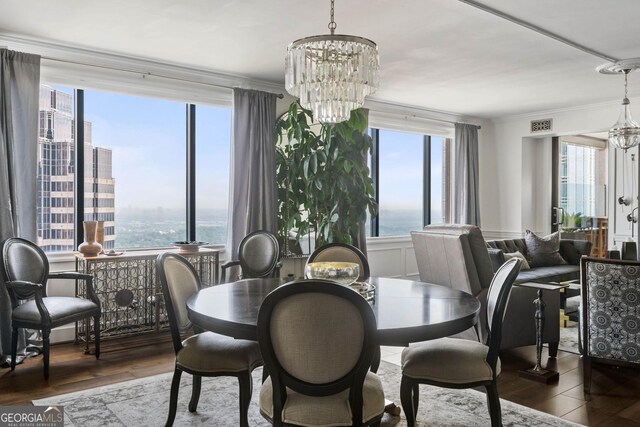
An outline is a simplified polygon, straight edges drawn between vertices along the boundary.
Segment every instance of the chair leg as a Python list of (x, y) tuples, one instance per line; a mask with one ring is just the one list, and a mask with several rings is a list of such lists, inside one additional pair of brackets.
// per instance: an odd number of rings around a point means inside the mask
[(590, 394), (590, 390), (592, 377), (592, 367), (591, 358), (585, 355), (583, 358), (583, 389), (585, 394)]
[(95, 316), (94, 319), (94, 333), (95, 353), (96, 359), (99, 359), (100, 355), (100, 316)]
[(413, 427), (415, 423), (417, 411), (417, 407), (413, 402), (418, 399), (413, 396), (417, 391), (419, 385), (416, 384), (407, 377), (403, 375), (401, 381), (400, 394), (401, 400), (401, 404), (406, 416), (407, 422), (408, 427)]
[(251, 396), (253, 393), (253, 378), (251, 378), (251, 372), (247, 371), (241, 373), (238, 377), (238, 382), (240, 386), (240, 427), (249, 427), (249, 405), (251, 402)]
[(490, 384), (485, 386), (486, 391), (491, 422), (491, 427), (502, 427), (501, 410), (499, 397), (497, 388), (497, 384), (495, 380)]
[(177, 410), (177, 404), (179, 388), (182, 371), (180, 369), (176, 368), (172, 379), (170, 395), (169, 412), (167, 420), (165, 426), (170, 427), (173, 425), (175, 418)]
[(43, 347), (44, 369), (44, 377), (47, 381), (49, 377), (49, 365), (50, 343), (49, 338), (50, 334), (50, 330), (46, 329), (42, 329), (43, 339)]
[(14, 327), (12, 330), (11, 352), (11, 368), (12, 372), (15, 369), (17, 353), (17, 348), (19, 332), (19, 329)]
[(201, 385), (202, 377), (199, 375), (193, 375), (193, 380), (191, 400), (190, 400), (188, 408), (190, 412), (196, 412), (201, 390)]
[(240, 373), (238, 377), (240, 394), (240, 409), (240, 427), (248, 427), (248, 411), (251, 400), (252, 395), (253, 383), (251, 374), (248, 370), (247, 372)]
[(549, 357), (552, 358), (556, 358), (558, 353), (559, 343), (560, 342), (552, 342), (554, 343), (549, 343)]

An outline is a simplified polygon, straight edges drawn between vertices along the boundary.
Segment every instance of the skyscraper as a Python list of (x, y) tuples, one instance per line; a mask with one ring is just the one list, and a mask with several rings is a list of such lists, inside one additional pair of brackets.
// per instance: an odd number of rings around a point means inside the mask
[[(38, 244), (44, 251), (75, 251), (74, 236), (74, 211), (75, 169), (74, 120), (72, 108), (72, 96), (42, 84), (40, 88), (39, 115), (37, 197), (37, 220)], [(85, 220), (105, 220), (105, 249), (113, 249), (115, 242), (114, 214), (115, 210), (115, 181), (112, 175), (112, 150), (99, 147), (92, 147), (91, 122), (84, 122), (85, 139), (84, 144), (85, 168), (84, 178), (85, 194)]]

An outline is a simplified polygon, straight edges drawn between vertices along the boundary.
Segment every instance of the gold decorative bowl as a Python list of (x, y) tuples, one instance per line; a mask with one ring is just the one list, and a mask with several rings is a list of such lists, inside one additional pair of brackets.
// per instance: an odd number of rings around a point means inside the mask
[(331, 280), (343, 285), (349, 285), (356, 281), (359, 276), (359, 264), (347, 262), (313, 262), (307, 264), (305, 270), (306, 277), (312, 279), (322, 279)]

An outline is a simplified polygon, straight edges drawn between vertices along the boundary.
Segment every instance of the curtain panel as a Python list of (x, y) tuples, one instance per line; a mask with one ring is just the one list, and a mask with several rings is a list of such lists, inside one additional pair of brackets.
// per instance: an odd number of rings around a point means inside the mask
[(454, 176), (455, 193), (454, 202), (454, 222), (460, 224), (468, 224), (480, 226), (479, 185), (479, 165), (478, 142), (478, 126), (467, 124), (455, 123), (455, 153)]
[[(36, 223), (36, 191), (39, 91), (40, 69), (40, 56), (27, 54), (0, 48), (0, 241), (13, 237), (21, 237), (35, 242), (37, 238)], [(11, 327), (11, 303), (5, 286), (0, 276), (0, 364), (5, 365), (10, 361)], [(20, 331), (17, 362), (21, 362), (25, 355), (26, 341), (24, 331)]]
[(240, 242), (249, 233), (259, 230), (265, 230), (277, 234), (276, 204), (277, 198), (275, 166), (275, 142), (276, 94), (252, 90), (234, 88), (234, 97), (230, 177), (229, 183), (230, 187), (227, 249), (230, 254), (230, 259), (235, 259)]

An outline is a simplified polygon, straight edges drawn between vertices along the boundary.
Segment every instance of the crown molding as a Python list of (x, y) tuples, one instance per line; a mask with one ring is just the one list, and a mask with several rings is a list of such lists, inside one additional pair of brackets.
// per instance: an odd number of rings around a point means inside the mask
[[(611, 108), (613, 107), (618, 108), (620, 105), (620, 99), (616, 100), (590, 104), (546, 110), (536, 111), (505, 116), (497, 117), (490, 119), (495, 123), (499, 123), (517, 119), (533, 119), (551, 115), (597, 109), (600, 108)], [(631, 104), (640, 104), (640, 98), (631, 98)]]

